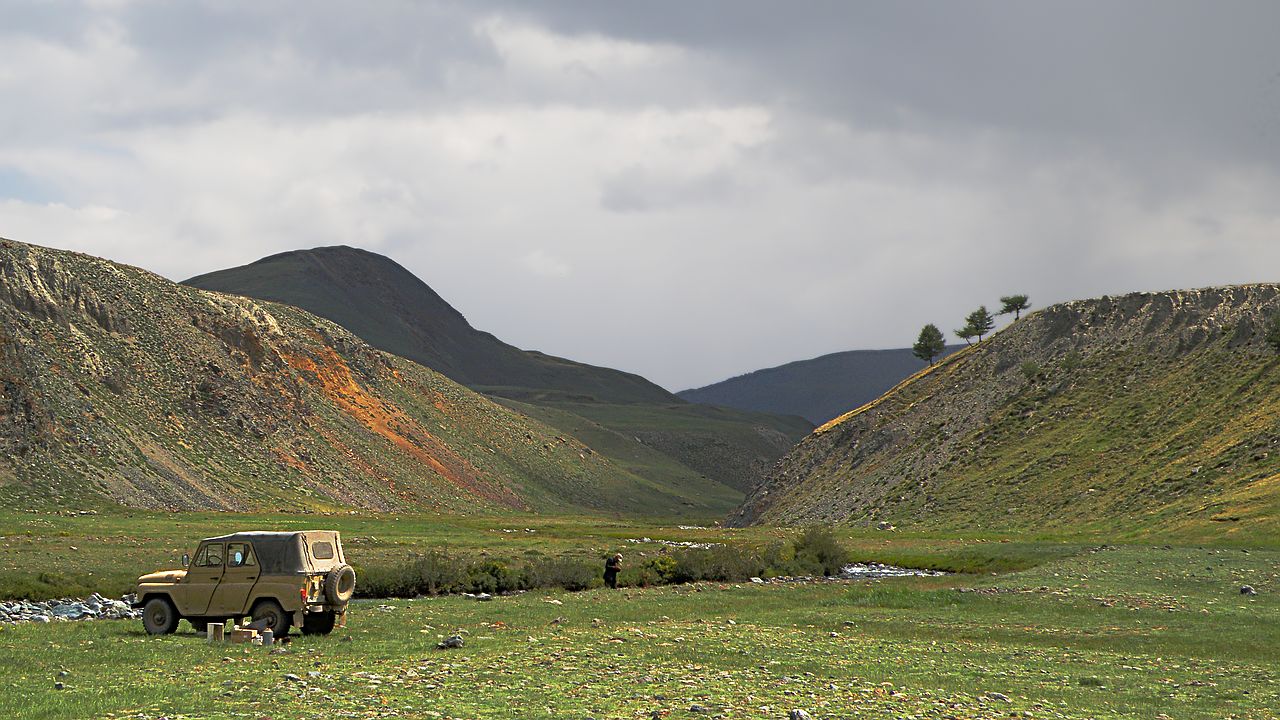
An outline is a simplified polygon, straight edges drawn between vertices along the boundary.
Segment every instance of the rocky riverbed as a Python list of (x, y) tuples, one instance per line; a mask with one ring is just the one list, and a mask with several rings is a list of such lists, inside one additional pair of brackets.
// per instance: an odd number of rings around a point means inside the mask
[(84, 599), (59, 599), (44, 601), (12, 601), (0, 602), (0, 624), (6, 623), (11, 624), (27, 622), (46, 623), (61, 621), (101, 619), (132, 619), (141, 617), (141, 611), (133, 610), (125, 600), (111, 600), (96, 593)]
[(877, 563), (855, 563), (843, 567), (840, 574), (831, 576), (779, 576), (767, 580), (753, 577), (750, 582), (759, 583), (835, 582), (841, 581), (905, 577), (930, 577), (943, 576), (949, 574), (942, 571), (901, 567)]

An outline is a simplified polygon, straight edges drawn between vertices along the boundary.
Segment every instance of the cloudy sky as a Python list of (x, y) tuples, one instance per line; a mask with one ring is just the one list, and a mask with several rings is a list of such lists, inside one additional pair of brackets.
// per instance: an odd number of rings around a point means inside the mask
[(748, 0), (649, 2), (189, 2), (0, 0), (0, 237), (98, 254), (179, 279), (290, 249), (345, 243), (390, 255), (429, 283), (476, 325), (516, 345), (639, 372), (673, 390), (836, 350), (908, 346), (925, 322), (955, 329), (969, 309), (1012, 292), (1029, 292), (1035, 305), (1127, 291), (1280, 280), (1280, 4), (1273, 2), (755, 2)]

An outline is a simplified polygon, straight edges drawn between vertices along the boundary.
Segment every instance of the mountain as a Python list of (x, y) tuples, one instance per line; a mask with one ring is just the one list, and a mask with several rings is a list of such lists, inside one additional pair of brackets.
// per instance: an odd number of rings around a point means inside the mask
[[(872, 400), (925, 365), (907, 349), (859, 350), (834, 353), (749, 373), (699, 388), (681, 391), (676, 395), (691, 402), (711, 404), (761, 412), (801, 416), (818, 425)], [(948, 346), (948, 354), (964, 346)]]
[(425, 283), (391, 259), (362, 250), (341, 246), (286, 252), (243, 266), (205, 274), (184, 282), (195, 287), (291, 304), (336, 322), (378, 348), (421, 363), (530, 416), (589, 442), (618, 466), (663, 485), (675, 487), (712, 480), (742, 494), (756, 484), (779, 457), (812, 429), (812, 424), (798, 417), (705, 406), (687, 402), (639, 376), (516, 348), (474, 328)]
[(597, 401), (623, 403), (679, 403), (675, 396), (640, 376), (519, 349), (471, 326), (461, 314), (418, 278), (390, 258), (359, 249), (342, 246), (280, 253), (241, 267), (208, 273), (183, 281), (185, 285), (294, 305), (350, 329), (372, 345), (441, 372), (459, 383), (503, 396), (521, 396), (531, 388), (550, 395), (590, 398)]
[(1270, 320), (1280, 309), (1280, 288), (1271, 284), (1140, 294), (1058, 304), (1027, 316), (990, 338), (908, 378), (881, 397), (822, 426), (791, 451), (731, 519), (736, 523), (882, 522), (962, 528), (1102, 527), (1123, 533), (1155, 528), (1205, 535), (1277, 535), (1280, 516), (1280, 354), (1264, 340)]
[(81, 507), (114, 503), (147, 508), (247, 510), (368, 508), (506, 512), (515, 510), (680, 513), (707, 514), (734, 500), (735, 493), (711, 481), (664, 487), (614, 464), (577, 439), (502, 406), (418, 364), (371, 347), (342, 327), (293, 307), (184, 287), (145, 271), (94, 257), (0, 240), (0, 504), (9, 507)]

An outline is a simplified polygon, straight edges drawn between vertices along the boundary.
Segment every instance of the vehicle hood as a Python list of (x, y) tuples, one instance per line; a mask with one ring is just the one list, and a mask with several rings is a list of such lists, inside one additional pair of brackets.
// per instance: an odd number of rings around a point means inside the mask
[(170, 584), (180, 582), (188, 572), (182, 569), (176, 570), (162, 570), (143, 575), (138, 578), (138, 584)]

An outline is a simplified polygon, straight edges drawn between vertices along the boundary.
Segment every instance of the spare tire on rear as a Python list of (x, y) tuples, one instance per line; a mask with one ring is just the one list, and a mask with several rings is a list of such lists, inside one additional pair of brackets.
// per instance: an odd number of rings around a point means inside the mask
[(345, 604), (353, 597), (356, 579), (355, 571), (350, 565), (342, 564), (331, 569), (326, 576), (324, 582), (324, 593), (329, 603), (339, 605)]

